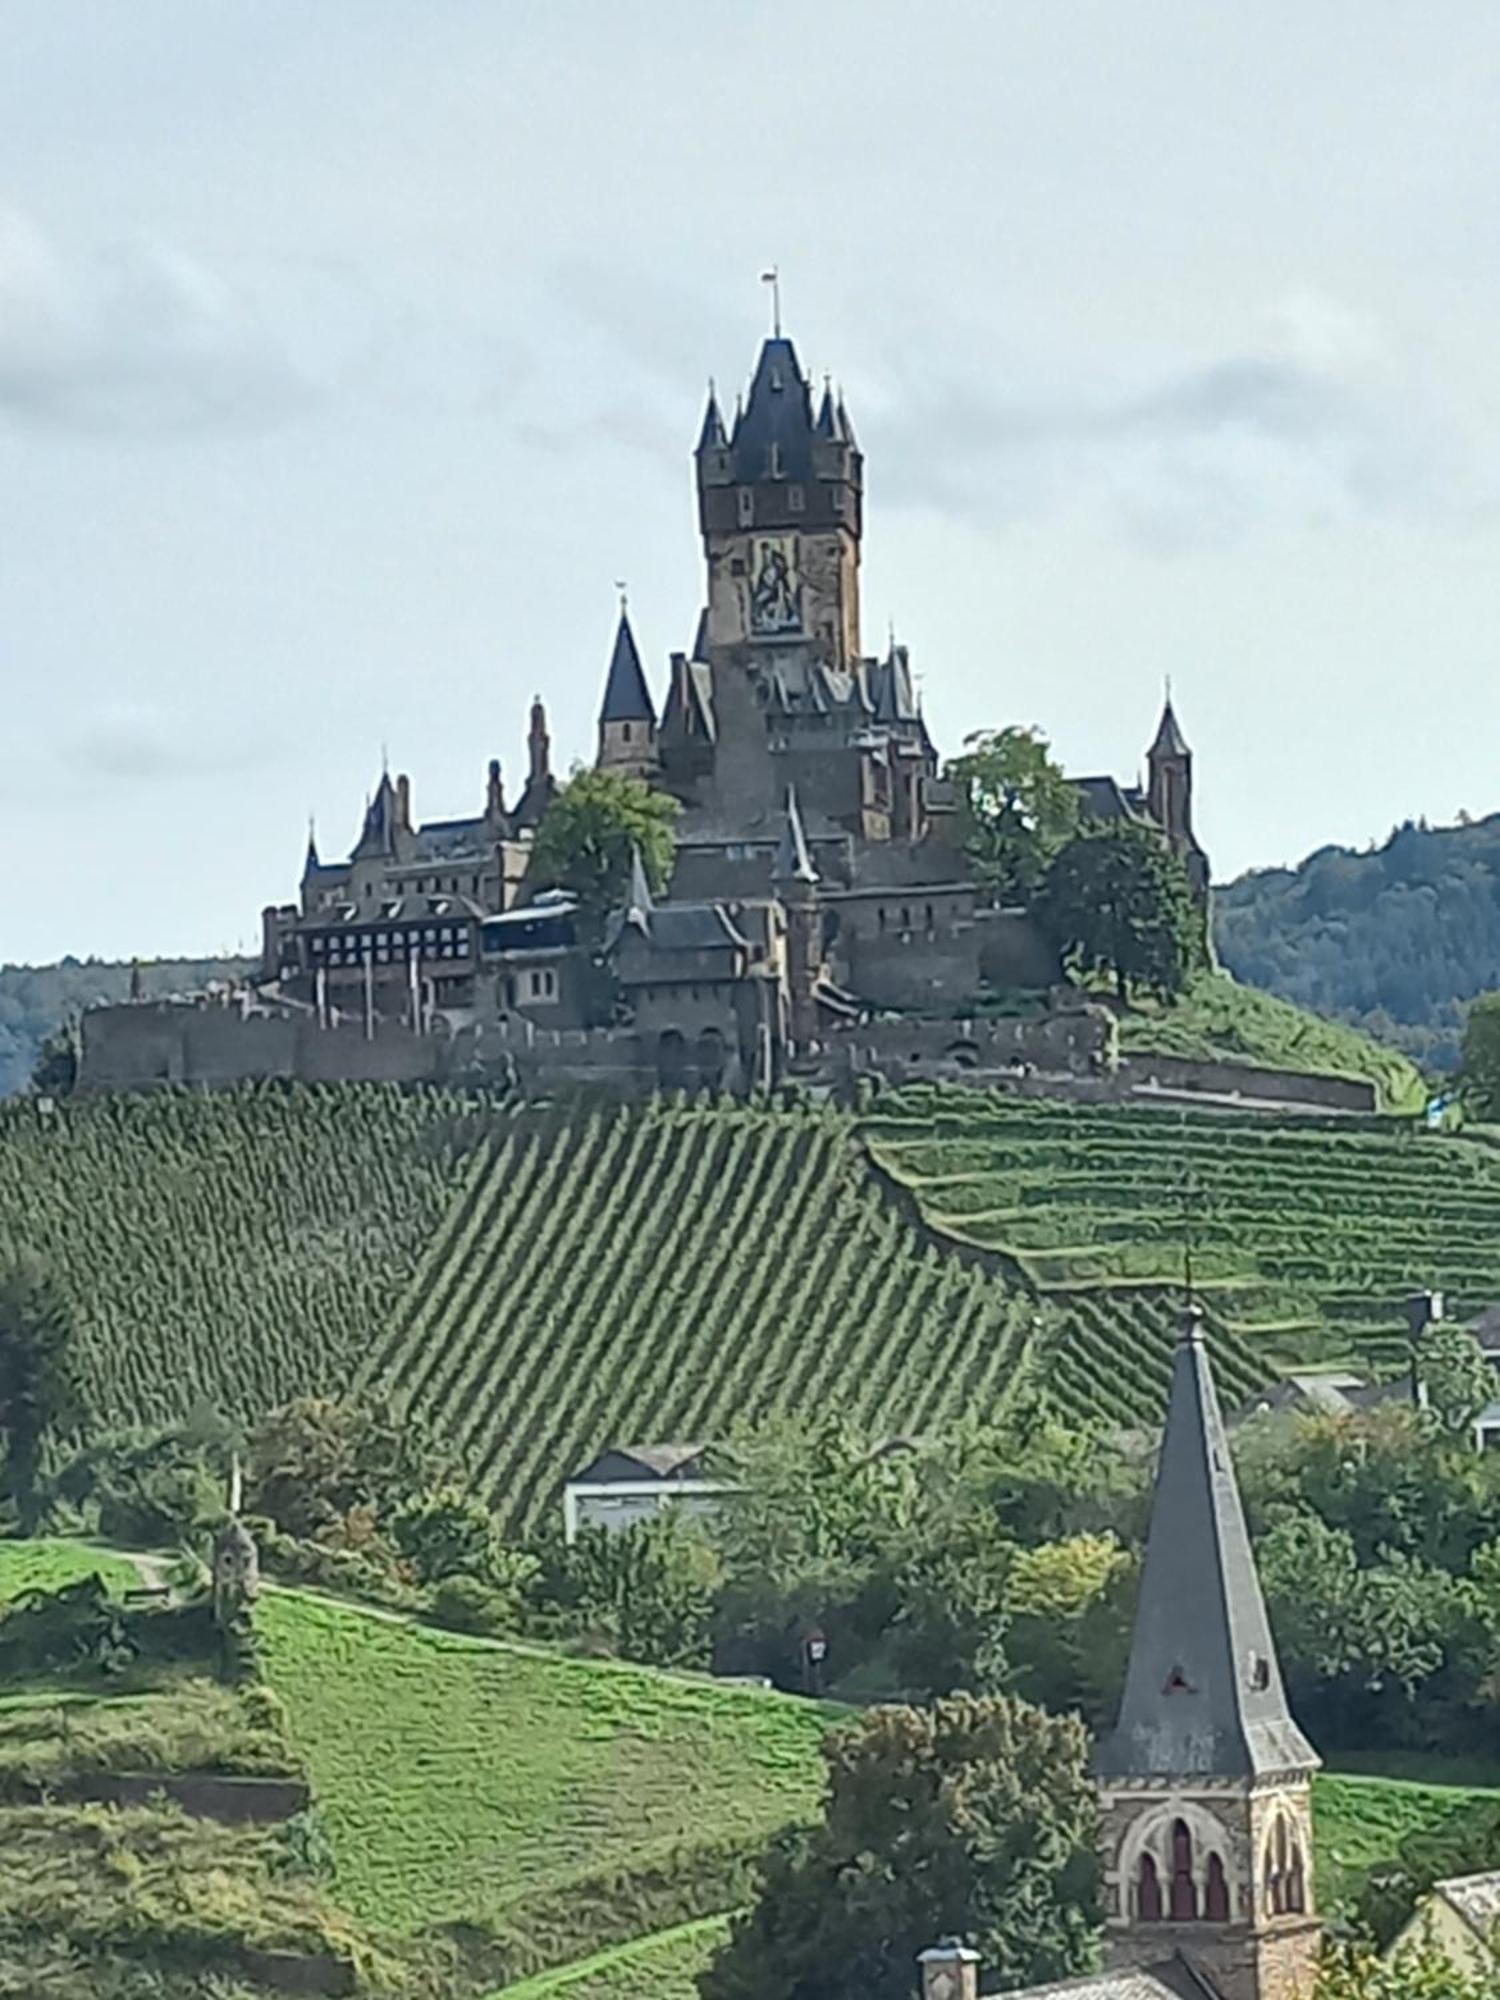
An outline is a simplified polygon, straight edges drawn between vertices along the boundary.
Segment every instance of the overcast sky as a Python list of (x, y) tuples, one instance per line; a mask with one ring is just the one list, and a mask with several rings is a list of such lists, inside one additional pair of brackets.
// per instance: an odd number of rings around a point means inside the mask
[(762, 267), (781, 263), (787, 324), (809, 369), (841, 379), (866, 454), (865, 645), (908, 642), (940, 747), (983, 725), (1037, 723), (1070, 769), (1135, 775), (1169, 673), (1197, 763), (1200, 829), (1220, 877), (1337, 840), (1362, 844), (1403, 817), (1500, 810), (1500, 12), (1491, 1), (1267, 0), (1251, 9), (1162, 0), (871, 0), (809, 7), (679, 0), (0, 0), (0, 960), (215, 950), (256, 939), (261, 904), (294, 895), (310, 811), (326, 856), (346, 852), (386, 744), (423, 817), (477, 810), (488, 756), (521, 775), (527, 702), (545, 693), (559, 766), (588, 754), (621, 577), (657, 689), (702, 599), (689, 461), (709, 375), (732, 400), (767, 326)]

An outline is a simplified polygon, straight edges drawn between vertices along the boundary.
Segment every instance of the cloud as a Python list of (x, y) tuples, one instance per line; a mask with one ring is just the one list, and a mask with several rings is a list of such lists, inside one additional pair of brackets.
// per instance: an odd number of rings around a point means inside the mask
[(1479, 472), (1455, 446), (1449, 425), (1369, 322), (1329, 301), (1299, 294), (1265, 313), (1238, 350), (1101, 383), (1032, 377), (1029, 388), (1002, 397), (975, 370), (930, 368), (878, 400), (868, 427), (891, 498), (985, 526), (1061, 511), (1100, 511), (1119, 532), (1162, 549), (1233, 539), (1266, 522), (1310, 523), (1377, 514), (1471, 512), (1481, 504)]
[(100, 435), (168, 436), (210, 428), (264, 428), (299, 414), (320, 392), (318, 370), (309, 366), (294, 334), (276, 324), (276, 289), (234, 281), (168, 245), (143, 240), (87, 251), (60, 248), (23, 215), (0, 208), (0, 418)]
[(63, 736), (60, 759), (72, 770), (121, 782), (185, 780), (234, 774), (261, 767), (270, 760), (273, 748), (264, 735), (217, 721), (205, 726), (150, 706), (118, 702), (96, 711), (85, 724)]

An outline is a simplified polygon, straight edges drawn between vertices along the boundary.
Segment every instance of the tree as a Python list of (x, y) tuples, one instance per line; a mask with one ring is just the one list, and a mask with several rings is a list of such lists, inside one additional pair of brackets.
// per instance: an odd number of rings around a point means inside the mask
[(537, 831), (529, 870), (536, 885), (573, 891), (587, 917), (595, 921), (624, 900), (634, 852), (639, 851), (651, 892), (661, 893), (671, 876), (673, 857), (673, 825), (680, 808), (675, 800), (635, 778), (608, 771), (578, 770), (550, 804)]
[(1119, 1000), (1126, 1001), (1131, 985), (1146, 987), (1165, 1001), (1181, 992), (1203, 957), (1202, 924), (1183, 863), (1152, 828), (1128, 819), (1087, 825), (1056, 854), (1048, 870), (1041, 899), (1043, 921), (1060, 953), (1083, 972), (1104, 972), (1112, 975)]
[(442, 1468), (430, 1443), (408, 1418), (399, 1419), (378, 1403), (310, 1397), (296, 1400), (268, 1413), (251, 1431), (245, 1513), (266, 1517), (284, 1533), (303, 1539), (336, 1526), (357, 1509), (368, 1509), (378, 1516), (387, 1516), (413, 1495), (440, 1485)]
[(1326, 1947), (1313, 1990), (1313, 2000), (1500, 2000), (1500, 1972), (1468, 1971), (1458, 1968), (1435, 1943), (1408, 1947), (1387, 1959), (1361, 1947), (1333, 1943)]
[(495, 1551), (496, 1533), (495, 1521), (484, 1505), (455, 1488), (448, 1486), (407, 1499), (397, 1508), (390, 1522), (391, 1538), (400, 1554), (410, 1563), (418, 1582), (427, 1585), (461, 1573), (482, 1579), (488, 1575)]
[(1065, 1978), (1090, 1964), (1097, 1920), (1097, 1804), (1086, 1766), (1087, 1736), (1081, 1724), (1005, 1697), (957, 1696), (923, 1709), (878, 1706), (828, 1737), (824, 1749), (830, 1783), (821, 1826), (782, 1836), (763, 1863), (758, 1900), (735, 1920), (728, 1942), (698, 1983), (704, 2000), (898, 2000), (909, 2000), (917, 1953), (943, 1937), (959, 1937), (979, 1949), (988, 1973), (1002, 1986)]
[(1460, 1063), (1460, 1079), (1464, 1096), (1470, 1110), (1481, 1119), (1500, 1118), (1500, 992), (1485, 992), (1470, 1003), (1465, 1013)]
[(1423, 1334), (1418, 1350), (1418, 1366), (1432, 1415), (1444, 1429), (1467, 1442), (1472, 1441), (1475, 1418), (1498, 1394), (1495, 1370), (1472, 1335), (1458, 1324), (1440, 1322)]
[(4, 1439), (3, 1491), (16, 1509), (23, 1535), (35, 1532), (42, 1508), (40, 1477), (44, 1447), (79, 1421), (81, 1405), (74, 1355), (75, 1328), (68, 1306), (41, 1266), (28, 1258), (0, 1270), (0, 1433)]
[(1013, 725), (999, 731), (979, 732), (965, 739), (965, 754), (949, 763), (949, 776), (957, 782), (961, 836), (977, 877), (1002, 900), (1030, 900), (1042, 881), (1048, 863), (1074, 832), (1079, 816), (1078, 792), (1051, 757), (1046, 739), (1033, 729)]

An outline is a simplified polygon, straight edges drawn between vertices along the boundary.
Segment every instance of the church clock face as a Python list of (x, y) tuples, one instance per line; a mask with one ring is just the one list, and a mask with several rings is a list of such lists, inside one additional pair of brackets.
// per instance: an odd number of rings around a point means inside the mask
[(757, 538), (753, 550), (753, 568), (750, 598), (750, 629), (754, 636), (769, 637), (798, 635), (802, 630), (802, 589), (797, 560), (797, 545), (794, 537)]

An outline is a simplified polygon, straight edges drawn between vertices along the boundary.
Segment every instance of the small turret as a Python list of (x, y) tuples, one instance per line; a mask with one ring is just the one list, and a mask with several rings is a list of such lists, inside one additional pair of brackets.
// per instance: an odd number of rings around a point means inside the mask
[(491, 758), (487, 770), (485, 818), (491, 831), (497, 833), (503, 831), (506, 823), (506, 810), (500, 760)]
[(709, 385), (708, 398), (697, 447), (697, 455), (721, 449), (727, 445), (728, 438), (712, 380)]
[(623, 600), (599, 716), (597, 768), (648, 779), (657, 771), (657, 720), (626, 608)]
[(1184, 859), (1194, 891), (1201, 899), (1207, 897), (1209, 876), (1207, 857), (1199, 846), (1193, 826), (1193, 758), (1175, 713), (1169, 683), (1155, 737), (1147, 753), (1146, 807), (1153, 821), (1160, 827), (1174, 851)]
[(550, 744), (545, 707), (539, 694), (532, 703), (528, 739), (528, 779), (516, 809), (515, 820), (520, 829), (533, 829), (539, 823), (558, 788), (550, 767)]

